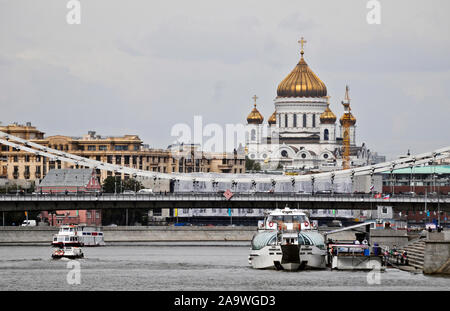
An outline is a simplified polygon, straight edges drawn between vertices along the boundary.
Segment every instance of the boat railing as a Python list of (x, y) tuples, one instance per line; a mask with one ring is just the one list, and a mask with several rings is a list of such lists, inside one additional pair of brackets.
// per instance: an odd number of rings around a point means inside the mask
[(334, 256), (381, 256), (382, 252), (381, 247), (377, 246), (371, 246), (367, 244), (329, 244), (328, 246), (330, 253)]

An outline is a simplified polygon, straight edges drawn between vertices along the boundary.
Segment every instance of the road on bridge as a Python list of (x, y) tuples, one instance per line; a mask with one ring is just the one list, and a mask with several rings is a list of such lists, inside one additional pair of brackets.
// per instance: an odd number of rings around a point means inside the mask
[(450, 196), (416, 196), (396, 195), (388, 199), (376, 198), (368, 194), (319, 194), (277, 193), (235, 193), (229, 200), (219, 193), (183, 193), (139, 194), (85, 194), (69, 195), (61, 194), (45, 195), (0, 195), (0, 211), (40, 211), (129, 208), (140, 208), (144, 209), (161, 208), (261, 208), (265, 209), (282, 208), (287, 205), (292, 208), (311, 209), (344, 209), (365, 210), (376, 209), (376, 206), (392, 206), (395, 211), (424, 211), (426, 202), (427, 210), (450, 212)]

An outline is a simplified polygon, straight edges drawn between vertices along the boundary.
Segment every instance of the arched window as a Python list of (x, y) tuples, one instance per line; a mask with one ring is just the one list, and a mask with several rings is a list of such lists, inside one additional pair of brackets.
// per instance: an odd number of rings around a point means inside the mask
[(303, 127), (307, 127), (307, 115), (305, 114), (303, 114)]
[(329, 140), (329, 131), (330, 130), (326, 129), (324, 131), (324, 140), (327, 141)]
[(297, 116), (295, 113), (293, 116), (293, 127), (297, 127)]
[(285, 127), (288, 127), (288, 116), (289, 115), (285, 114)]
[(314, 113), (312, 116), (312, 127), (316, 127), (316, 116)]
[(257, 130), (253, 129), (251, 131), (251, 140), (254, 141), (256, 140), (256, 131)]

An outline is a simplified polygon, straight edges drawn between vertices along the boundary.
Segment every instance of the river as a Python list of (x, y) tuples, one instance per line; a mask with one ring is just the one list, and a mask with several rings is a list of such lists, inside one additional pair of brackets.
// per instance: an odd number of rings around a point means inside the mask
[(199, 243), (146, 243), (122, 245), (118, 244), (94, 248), (83, 247), (85, 258), (78, 260), (80, 268), (80, 284), (69, 284), (67, 280), (68, 273), (72, 272), (73, 266), (68, 267), (69, 260), (51, 260), (51, 246), (0, 246), (0, 290), (169, 290), (173, 291), (184, 290), (219, 290), (296, 290), (412, 290), (416, 291), (431, 290), (450, 290), (450, 277), (435, 277), (389, 269), (379, 275), (379, 281), (368, 282), (368, 272), (318, 271), (286, 272), (282, 271), (254, 270), (248, 264), (249, 243), (229, 242)]

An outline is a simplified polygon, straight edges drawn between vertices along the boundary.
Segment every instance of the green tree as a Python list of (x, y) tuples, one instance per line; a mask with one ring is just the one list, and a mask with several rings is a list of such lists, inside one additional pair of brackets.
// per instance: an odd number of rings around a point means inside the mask
[(138, 191), (143, 188), (142, 184), (137, 180), (133, 178), (129, 178), (129, 179), (124, 180), (123, 185), (123, 190), (127, 190)]
[(121, 176), (108, 176), (103, 182), (103, 192), (108, 193), (121, 193), (125, 190), (139, 191), (139, 190), (143, 188), (142, 184), (137, 180), (133, 178), (130, 178), (122, 181), (120, 177)]
[(102, 188), (103, 186), (103, 192), (108, 193), (115, 193), (115, 191), (118, 193), (122, 192), (122, 185), (120, 176), (108, 176), (103, 182)]
[(256, 162), (255, 161), (253, 168), (253, 170), (258, 171), (262, 170), (261, 169), (261, 167), (260, 163)]
[(261, 169), (261, 165), (257, 162), (255, 160), (249, 159), (247, 156), (245, 159), (245, 163), (246, 171), (260, 171)]

